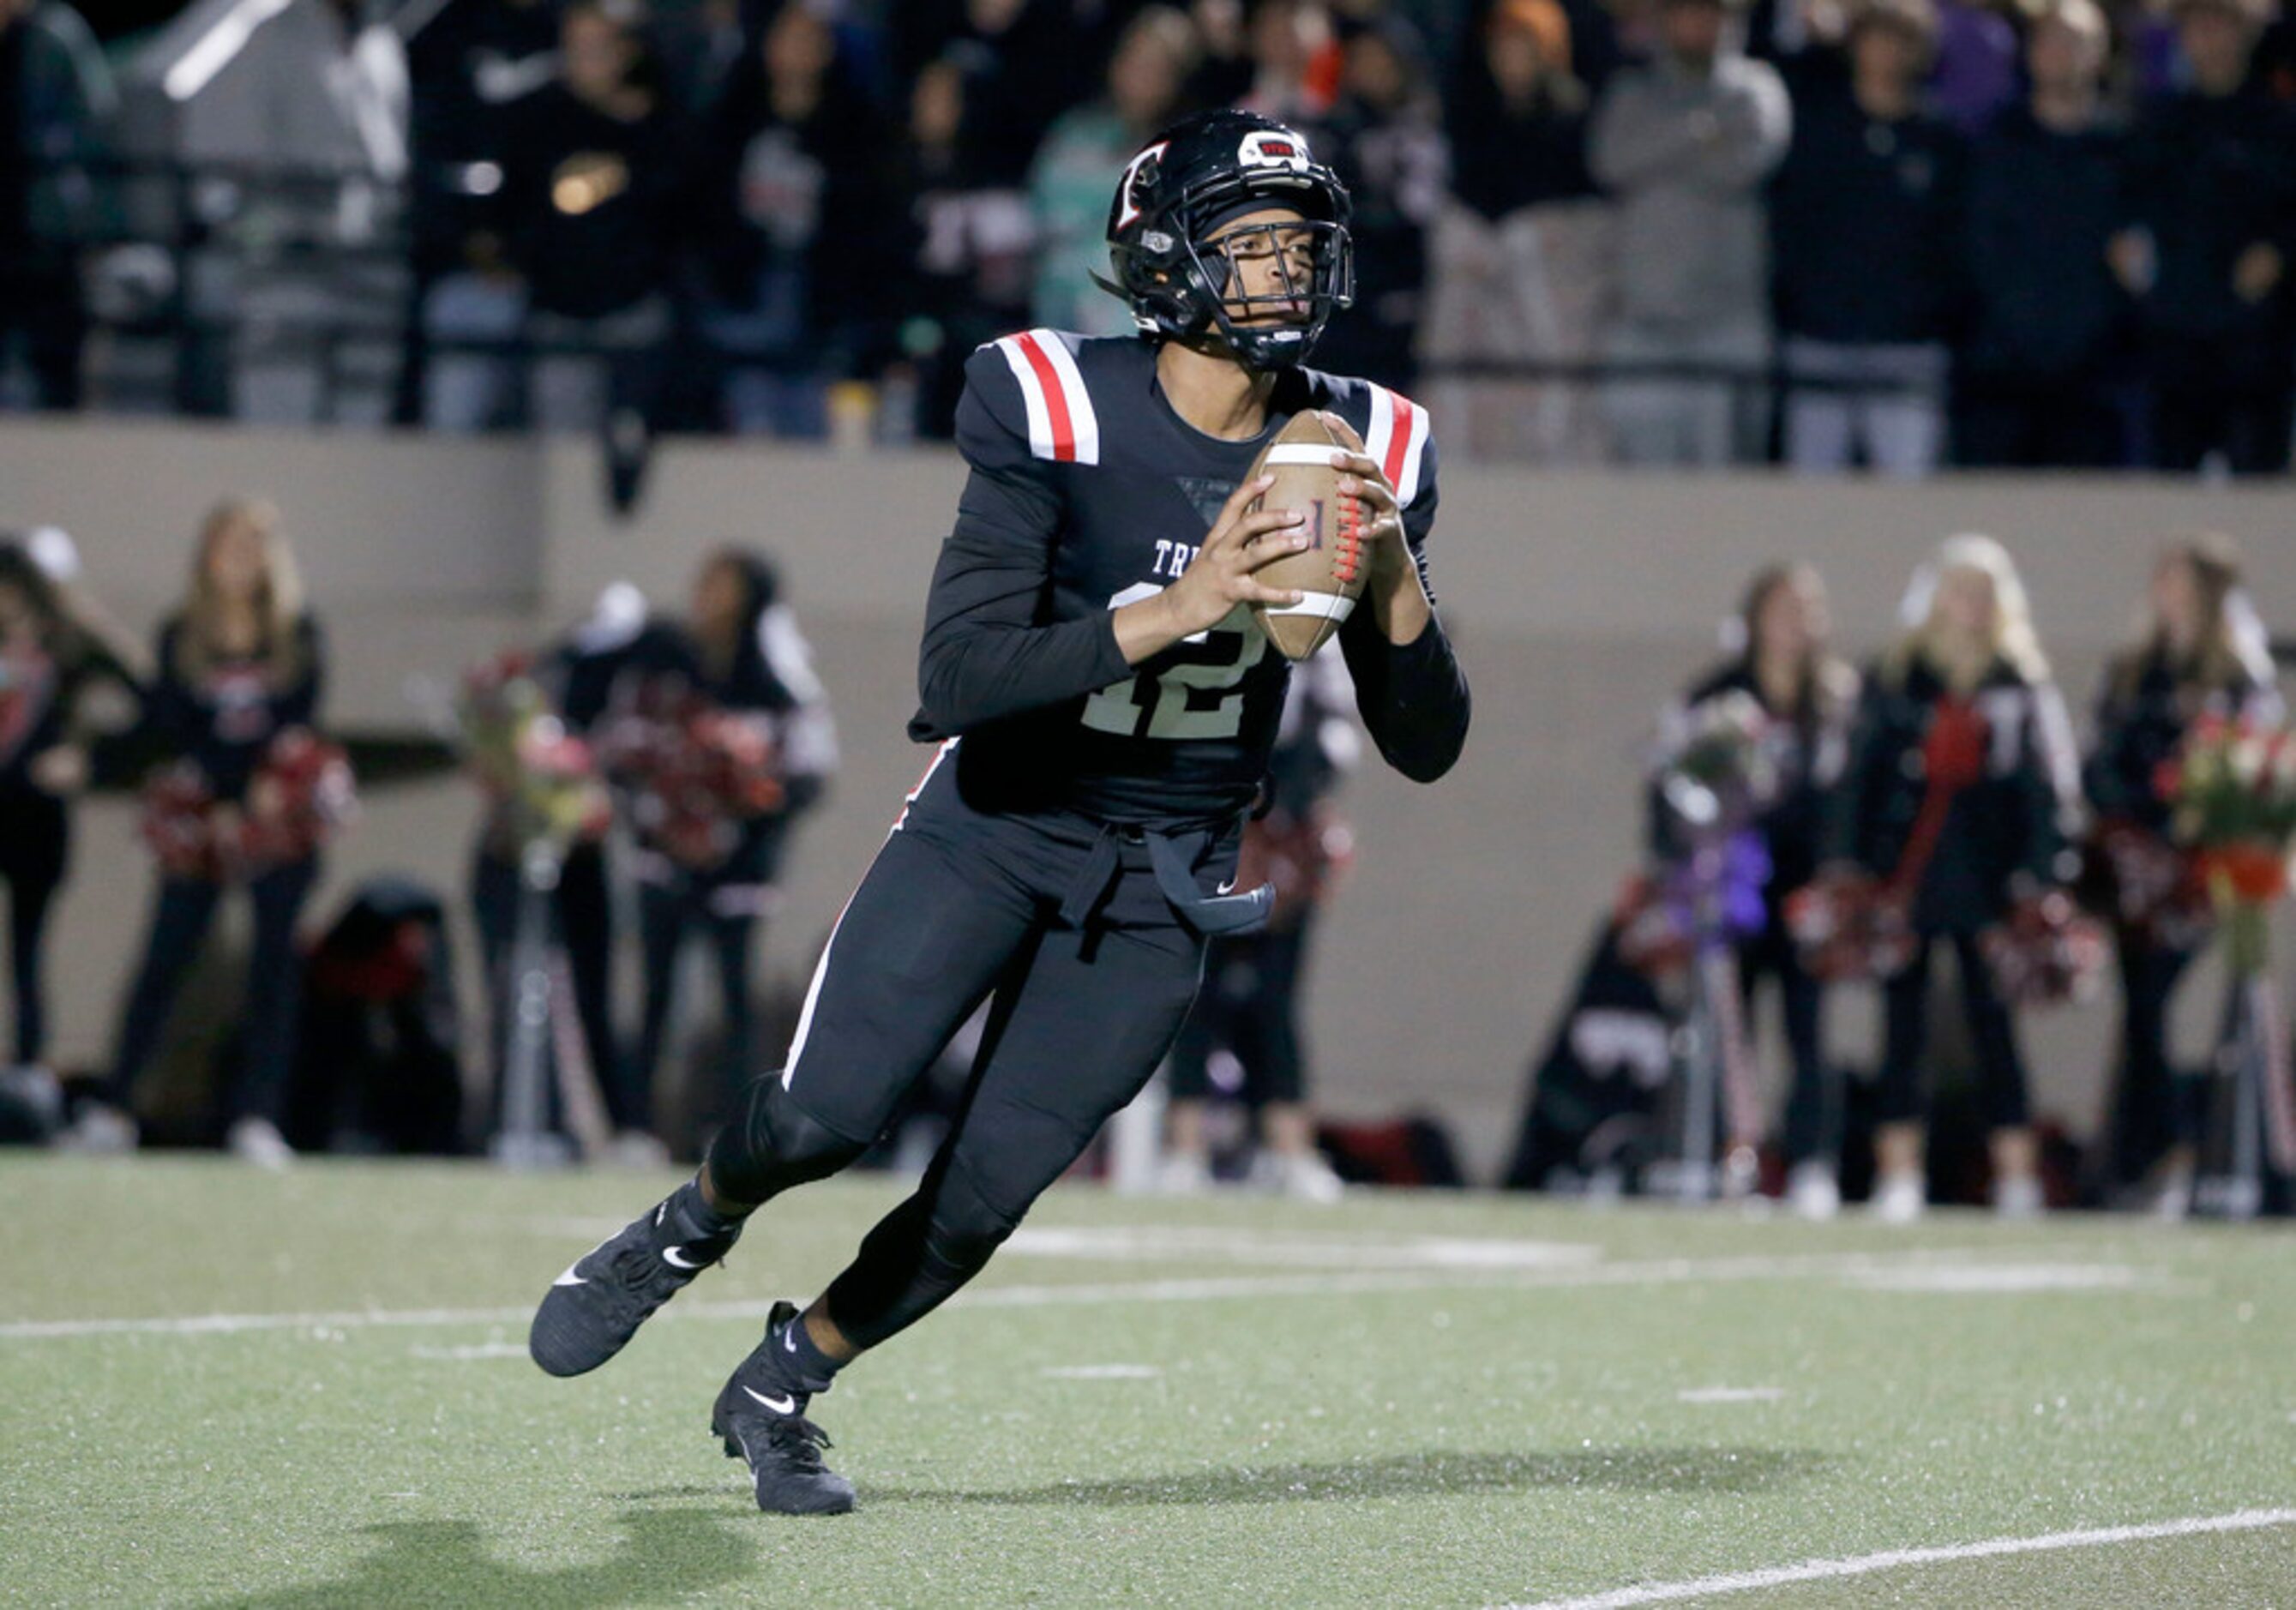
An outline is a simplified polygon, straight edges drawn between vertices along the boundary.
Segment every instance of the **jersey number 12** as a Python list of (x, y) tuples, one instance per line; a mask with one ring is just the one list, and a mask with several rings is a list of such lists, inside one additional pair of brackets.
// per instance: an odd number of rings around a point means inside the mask
[[(1238, 737), (1243, 719), (1243, 678), (1266, 653), (1268, 640), (1250, 620), (1249, 611), (1241, 604), (1222, 624), (1188, 637), (1156, 656), (1157, 671), (1145, 670), (1087, 696), (1081, 719), (1087, 727), (1120, 735), (1164, 740), (1225, 740)], [(1117, 593), (1108, 604), (1111, 611), (1154, 596), (1162, 588), (1139, 582)]]

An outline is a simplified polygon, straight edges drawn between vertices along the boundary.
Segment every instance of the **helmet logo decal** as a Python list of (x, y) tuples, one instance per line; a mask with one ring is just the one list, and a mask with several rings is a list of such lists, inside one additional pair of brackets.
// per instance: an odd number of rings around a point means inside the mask
[(1141, 218), (1143, 209), (1136, 199), (1136, 192), (1144, 175), (1152, 179), (1152, 167), (1168, 149), (1169, 141), (1160, 141), (1144, 149), (1135, 156), (1128, 166), (1119, 186), (1119, 210), (1115, 227), (1120, 231)]
[(1300, 173), (1307, 172), (1311, 161), (1305, 142), (1288, 131), (1256, 129), (1244, 135), (1237, 153), (1240, 165), (1246, 169), (1271, 168)]

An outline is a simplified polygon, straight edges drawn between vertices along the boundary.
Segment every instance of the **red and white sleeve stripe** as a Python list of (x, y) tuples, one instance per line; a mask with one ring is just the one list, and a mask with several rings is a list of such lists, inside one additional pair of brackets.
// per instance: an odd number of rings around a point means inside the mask
[(1003, 355), (1019, 383), (1023, 398), (1032, 452), (1036, 457), (1058, 462), (1098, 464), (1100, 439), (1095, 412), (1071, 348), (1058, 332), (1039, 328), (999, 339), (993, 343)]
[(1417, 497), (1424, 449), (1430, 433), (1426, 410), (1397, 392), (1372, 383), (1369, 427), (1365, 439), (1365, 452), (1379, 463), (1395, 490), (1398, 505), (1407, 506)]

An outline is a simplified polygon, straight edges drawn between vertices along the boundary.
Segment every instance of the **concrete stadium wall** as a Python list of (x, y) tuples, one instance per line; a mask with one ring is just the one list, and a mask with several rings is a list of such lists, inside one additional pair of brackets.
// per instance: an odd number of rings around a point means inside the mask
[[(1731, 476), (1617, 475), (1461, 465), (1446, 472), (1434, 573), (1477, 695), (1477, 728), (1458, 771), (1428, 791), (1374, 768), (1346, 795), (1363, 842), (1359, 871), (1328, 914), (1311, 990), (1311, 1041), (1325, 1106), (1352, 1115), (1425, 1107), (1449, 1118), (1474, 1168), (1488, 1174), (1509, 1143), (1529, 1057), (1636, 842), (1636, 747), (1656, 706), (1713, 653), (1715, 626), (1753, 568), (1777, 557), (1810, 559), (1832, 583), (1841, 641), (1861, 653), (1888, 633), (1908, 570), (1942, 534), (1982, 529), (2006, 539), (2026, 567), (2042, 632), (2077, 706), (2087, 705), (2102, 658), (2128, 628), (2156, 545), (2166, 532), (2205, 526), (2243, 540), (2267, 620), (2296, 626), (2296, 493), (2143, 481), (1964, 477), (1919, 486)], [(190, 533), (205, 505), (229, 489), (262, 489), (282, 503), (336, 647), (335, 719), (370, 727), (414, 725), (405, 685), (578, 616), (607, 580), (626, 577), (675, 606), (701, 554), (732, 538), (777, 553), (836, 705), (848, 759), (832, 802), (805, 830), (766, 967), (795, 972), (861, 872), (924, 757), (904, 738), (925, 579), (963, 476), (955, 456), (929, 449), (851, 458), (793, 448), (694, 442), (662, 452), (637, 519), (610, 518), (590, 445), (305, 435), (88, 421), (0, 427), (0, 524), (60, 523), (80, 538), (94, 587), (127, 620), (146, 623), (179, 586)], [(149, 876), (125, 805), (84, 812), (77, 877), (63, 904), (57, 970), (63, 1061), (100, 1060), (135, 941)], [(465, 791), (447, 781), (379, 794), (334, 858), (319, 910), (356, 877), (389, 867), (459, 890), (472, 809)], [(2087, 1131), (2095, 1121), (2112, 1014), (2104, 1003), (2031, 1023), (2038, 1104)], [(1849, 991), (1833, 1014), (1833, 1037), (1849, 1056), (1869, 1057), (1872, 1003)], [(2185, 996), (2180, 1032), (2205, 1035), (2216, 993), (2205, 976)]]

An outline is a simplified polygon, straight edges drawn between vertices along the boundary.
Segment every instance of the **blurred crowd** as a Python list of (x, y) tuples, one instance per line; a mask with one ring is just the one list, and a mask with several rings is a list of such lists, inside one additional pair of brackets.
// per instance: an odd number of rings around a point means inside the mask
[[(1913, 1220), (1931, 1200), (1986, 1200), (2009, 1218), (2081, 1203), (2252, 1214), (2296, 1167), (2296, 1094), (2264, 940), (2267, 913), (2284, 898), (2296, 809), (2296, 757), (2271, 652), (2228, 541), (2201, 534), (2165, 544), (2143, 596), (2138, 630), (2104, 668), (2085, 735), (2078, 735), (2007, 547), (1968, 533), (1947, 539), (1913, 572), (1895, 634), (1860, 668), (1835, 650), (1823, 579), (1807, 564), (1770, 567), (1750, 581), (1723, 661), (1702, 672), (1666, 713), (1651, 758), (1647, 869), (1628, 882), (1541, 1066), (1510, 1183), (1585, 1189), (1635, 1175), (1647, 1190), (1692, 1173), (1693, 1194), (1753, 1191), (1765, 1177), (1806, 1217), (1832, 1217), (1849, 1178), (1883, 1220)], [(2122, 1006), (2101, 1133), (2085, 1158), (2036, 1116), (2019, 1027), (2026, 1015), (2094, 995), (2115, 962)], [(2204, 1061), (2173, 1054), (2170, 1005), (2197, 957), (2221, 945), (2228, 994), (2219, 1038)], [(1825, 1031), (1826, 1004), (1847, 983), (1879, 992), (1879, 1041), (1852, 1078)], [(1788, 1075), (1779, 1112), (1763, 1112), (1757, 1091), (1758, 1000), (1772, 992)], [(1946, 976), (1958, 1008), (1941, 1014), (1931, 990)], [(1952, 1132), (1947, 1156), (1928, 1153), (1935, 1128)]]
[(1031, 324), (1113, 334), (1129, 327), (1124, 304), (1095, 290), (1110, 198), (1126, 159), (1177, 111), (1230, 103), (1295, 122), (1354, 191), (1359, 301), (1327, 335), (1317, 362), (1422, 395), (1442, 421), (1447, 452), (1547, 462), (1705, 464), (1780, 459), (1800, 469), (2144, 465), (2249, 475), (2288, 467), (2296, 361), (2296, 32), (2269, 0), (2176, 0), (2158, 8), (2077, 0), (287, 0), (249, 30), (239, 8), (201, 3), (108, 59), (66, 0), (0, 0), (0, 396), (13, 406), (163, 407), (264, 420), (707, 431), (894, 440), (947, 433), (964, 356), (983, 339)]

